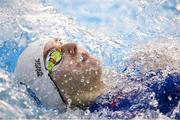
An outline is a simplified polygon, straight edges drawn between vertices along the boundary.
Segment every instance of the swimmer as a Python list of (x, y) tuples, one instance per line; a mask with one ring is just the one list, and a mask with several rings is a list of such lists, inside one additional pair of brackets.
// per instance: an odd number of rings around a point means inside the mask
[[(136, 110), (142, 110), (142, 112), (148, 109), (160, 110), (164, 114), (171, 112), (177, 105), (180, 98), (180, 75), (172, 75), (166, 78), (163, 83), (160, 83), (152, 85), (147, 85), (148, 89), (143, 92), (138, 90), (131, 91), (127, 93), (123, 93), (122, 90), (114, 93), (109, 96), (107, 91), (111, 88), (101, 80), (102, 73), (102, 69), (100, 61), (94, 57), (89, 54), (75, 43), (65, 43), (64, 41), (57, 39), (51, 39), (49, 40), (41, 41), (37, 41), (29, 45), (19, 58), (15, 72), (15, 76), (18, 83), (25, 86), (28, 92), (38, 105), (44, 107), (53, 109), (57, 109), (60, 111), (65, 111), (67, 107), (73, 108), (78, 107), (84, 109), (89, 109), (92, 113), (100, 110), (103, 108), (107, 108), (111, 111), (125, 111), (129, 110), (133, 112), (134, 115), (136, 115)], [(159, 103), (159, 105), (155, 107), (149, 104), (150, 99), (148, 97), (144, 99), (145, 94), (148, 94), (149, 91), (156, 93), (155, 97)], [(173, 100), (168, 100), (168, 96), (172, 96)], [(104, 98), (106, 102), (102, 102)], [(134, 105), (135, 107), (131, 107)]]
[(36, 103), (38, 100), (38, 104), (42, 104), (48, 108), (53, 108), (63, 110), (69, 103), (71, 108), (76, 107), (84, 108), (94, 103), (97, 97), (101, 95), (105, 90), (106, 86), (101, 79), (101, 62), (89, 54), (83, 49), (79, 47), (74, 43), (64, 43), (60, 40), (56, 39), (52, 39), (44, 41), (37, 41), (29, 45), (25, 51), (21, 55), (18, 61), (15, 71), (15, 76), (19, 83), (25, 85), (32, 94), (33, 92), (33, 97), (36, 98)]

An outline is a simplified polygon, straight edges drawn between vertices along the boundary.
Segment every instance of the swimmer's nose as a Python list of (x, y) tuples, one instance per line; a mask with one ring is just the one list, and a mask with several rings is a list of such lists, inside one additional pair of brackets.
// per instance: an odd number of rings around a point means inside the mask
[(61, 48), (62, 48), (62, 52), (68, 53), (72, 55), (75, 55), (77, 52), (77, 45), (74, 43), (66, 43), (68, 44), (64, 44)]

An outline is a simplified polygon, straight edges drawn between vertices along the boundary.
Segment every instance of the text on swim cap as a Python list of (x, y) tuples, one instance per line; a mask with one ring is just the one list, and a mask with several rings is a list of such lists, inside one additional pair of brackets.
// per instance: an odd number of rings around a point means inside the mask
[(36, 59), (35, 60), (35, 70), (37, 74), (37, 77), (41, 77), (43, 74), (41, 67), (41, 65), (40, 58)]

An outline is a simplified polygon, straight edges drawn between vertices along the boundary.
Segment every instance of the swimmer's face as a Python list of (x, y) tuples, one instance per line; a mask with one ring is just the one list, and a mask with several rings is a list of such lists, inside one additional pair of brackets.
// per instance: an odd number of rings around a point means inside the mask
[(99, 81), (101, 77), (101, 68), (100, 61), (95, 58), (89, 54), (88, 53), (88, 52), (83, 49), (79, 47), (74, 43), (67, 43), (69, 44), (64, 44), (59, 46), (59, 47), (62, 51), (62, 59), (60, 63), (56, 66), (56, 70), (55, 70), (51, 73), (50, 74), (53, 79), (58, 87), (64, 94), (66, 98), (70, 97), (70, 98), (76, 94), (81, 94), (82, 92), (91, 90), (95, 85), (96, 81)]

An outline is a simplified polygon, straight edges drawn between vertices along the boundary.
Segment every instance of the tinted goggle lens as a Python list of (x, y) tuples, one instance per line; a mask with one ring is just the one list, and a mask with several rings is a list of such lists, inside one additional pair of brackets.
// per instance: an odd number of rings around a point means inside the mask
[(48, 55), (46, 61), (46, 69), (50, 72), (52, 72), (52, 70), (59, 62), (60, 64), (60, 62), (62, 59), (62, 54), (61, 49), (53, 49), (55, 50), (51, 50)]

